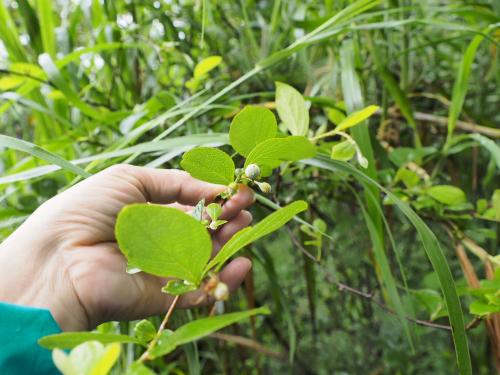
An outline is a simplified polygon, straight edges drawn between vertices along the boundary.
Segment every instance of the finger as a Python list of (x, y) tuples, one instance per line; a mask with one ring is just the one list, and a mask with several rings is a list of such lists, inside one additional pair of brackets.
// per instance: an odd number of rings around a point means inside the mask
[(238, 215), (240, 211), (248, 207), (254, 203), (255, 199), (254, 194), (252, 189), (245, 185), (240, 185), (239, 188), (238, 193), (226, 202), (223, 206), (223, 211), (220, 218), (224, 220), (230, 220), (234, 217)]
[(158, 169), (121, 164), (113, 166), (106, 171), (132, 184), (141, 191), (146, 201), (154, 203), (164, 204), (176, 202), (187, 205), (195, 205), (203, 198), (209, 201), (213, 200), (217, 195), (225, 189), (225, 186), (208, 183), (195, 179), (186, 172), (174, 169)]
[(229, 222), (224, 225), (221, 229), (214, 234), (213, 239), (213, 248), (214, 252), (212, 255), (214, 256), (227, 241), (236, 233), (250, 224), (252, 220), (252, 216), (250, 212), (244, 210), (239, 212), (237, 216)]
[[(244, 280), (246, 275), (252, 267), (252, 262), (247, 258), (237, 257), (226, 266), (224, 268), (219, 275), (221, 281), (227, 284), (230, 293), (235, 292)], [(179, 302), (179, 307), (184, 308), (188, 308), (198, 306), (204, 306), (214, 302), (214, 298), (201, 289), (200, 290), (184, 295)]]

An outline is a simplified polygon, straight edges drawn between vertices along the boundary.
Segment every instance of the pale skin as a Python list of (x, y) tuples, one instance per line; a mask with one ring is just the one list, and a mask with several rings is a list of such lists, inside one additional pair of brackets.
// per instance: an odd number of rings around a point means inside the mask
[[(114, 226), (118, 213), (125, 205), (136, 203), (170, 204), (187, 212), (203, 197), (209, 202), (224, 190), (224, 186), (210, 184), (193, 178), (183, 171), (151, 169), (125, 165), (118, 165), (107, 169), (79, 183), (44, 203), (8, 238), (0, 245), (0, 301), (48, 309), (63, 331), (89, 330), (102, 322), (114, 320), (132, 320), (165, 313), (172, 302), (173, 297), (161, 292), (165, 279), (143, 273), (126, 274), (126, 260), (120, 251), (115, 239)], [(250, 224), (252, 217), (245, 209), (254, 202), (253, 192), (247, 186), (241, 186), (237, 195), (233, 196), (224, 206), (221, 218), (229, 222), (212, 234), (215, 252), (239, 230)], [(221, 271), (220, 278), (233, 291), (240, 285), (252, 265), (247, 258), (236, 258)], [(177, 306), (187, 308), (210, 302), (212, 298), (200, 290), (183, 296)]]

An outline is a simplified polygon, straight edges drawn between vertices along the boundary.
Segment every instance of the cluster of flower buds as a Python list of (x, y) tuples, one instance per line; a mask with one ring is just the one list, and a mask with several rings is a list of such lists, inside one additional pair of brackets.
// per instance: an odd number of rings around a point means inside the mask
[(257, 185), (262, 192), (267, 193), (271, 192), (271, 186), (269, 183), (265, 182), (261, 182), (257, 181), (261, 176), (261, 171), (258, 165), (256, 164), (250, 164), (245, 168), (244, 172), (244, 176), (250, 180)]

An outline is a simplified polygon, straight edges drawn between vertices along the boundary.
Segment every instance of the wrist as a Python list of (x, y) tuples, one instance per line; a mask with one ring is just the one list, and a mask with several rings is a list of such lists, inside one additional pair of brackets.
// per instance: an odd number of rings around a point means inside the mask
[(88, 328), (88, 320), (85, 312), (72, 288), (71, 282), (64, 274), (63, 268), (56, 260), (58, 252), (44, 249), (36, 239), (23, 238), (15, 233), (0, 245), (0, 301), (24, 306), (47, 309), (63, 331), (83, 330)]

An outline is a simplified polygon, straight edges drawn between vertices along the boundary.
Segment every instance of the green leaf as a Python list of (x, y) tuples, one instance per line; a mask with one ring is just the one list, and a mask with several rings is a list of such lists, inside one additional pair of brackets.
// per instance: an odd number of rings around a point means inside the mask
[(180, 295), (193, 291), (197, 289), (197, 285), (187, 282), (183, 280), (169, 280), (166, 285), (162, 288), (162, 291), (171, 295)]
[(0, 147), (4, 147), (11, 148), (16, 150), (25, 152), (33, 156), (41, 159), (47, 162), (52, 163), (64, 169), (72, 172), (85, 178), (90, 176), (90, 174), (77, 166), (54, 154), (34, 144), (15, 138), (4, 135), (0, 135)]
[(352, 159), (356, 153), (356, 149), (352, 142), (348, 141), (342, 141), (337, 143), (332, 147), (331, 152), (331, 158), (337, 160), (344, 161), (348, 161)]
[(7, 91), (12, 89), (20, 85), (26, 81), (25, 77), (13, 75), (11, 76), (7, 76), (0, 78), (0, 90), (3, 91)]
[(56, 41), (55, 36), (56, 36), (54, 24), (53, 13), (53, 7), (52, 0), (39, 0), (36, 2), (39, 19), (42, 42), (44, 51), (55, 57), (56, 53)]
[(155, 336), (156, 334), (156, 330), (154, 325), (148, 320), (144, 319), (137, 323), (134, 327), (134, 336), (137, 340), (139, 342), (143, 344), (145, 344), (152, 340)]
[(88, 341), (96, 341), (104, 344), (111, 343), (139, 343), (135, 338), (125, 335), (107, 333), (85, 332), (64, 332), (62, 333), (46, 336), (38, 340), (38, 343), (46, 349), (52, 349), (56, 348), (65, 349), (70, 349)]
[(222, 60), (221, 56), (210, 56), (200, 61), (196, 66), (194, 70), (194, 77), (195, 79), (199, 79), (206, 75), (209, 72), (217, 67), (222, 61)]
[(289, 85), (279, 82), (275, 82), (276, 86), (276, 106), (280, 118), (292, 135), (301, 136), (306, 136), (309, 128), (309, 113), (303, 97), (296, 89)]
[(477, 34), (472, 40), (468, 46), (461, 61), (458, 73), (456, 75), (456, 79), (453, 86), (452, 99), (449, 112), (447, 128), (448, 133), (445, 147), (448, 147), (454, 132), (458, 118), (462, 109), (465, 99), (468, 87), (468, 82), (474, 59), (477, 50), (484, 38), (484, 34)]
[(184, 154), (181, 163), (182, 168), (191, 174), (195, 178), (211, 183), (225, 185), (229, 185), (234, 179), (235, 166), (233, 161), (229, 155), (218, 149), (206, 147), (200, 147), (191, 150)]
[(107, 375), (118, 359), (121, 351), (121, 344), (115, 343), (105, 346), (99, 342), (91, 341), (82, 344), (76, 347), (68, 354), (58, 349), (54, 350), (53, 355), (53, 361), (57, 368), (61, 371), (63, 375)]
[(453, 205), (462, 203), (466, 202), (466, 196), (464, 192), (459, 188), (454, 186), (448, 185), (437, 185), (429, 188), (426, 193), (437, 201), (446, 205)]
[(479, 301), (475, 301), (469, 306), (470, 312), (470, 313), (474, 315), (483, 316), (495, 313), (500, 313), (500, 306), (486, 303)]
[(335, 129), (335, 131), (342, 131), (352, 127), (361, 123), (374, 114), (380, 108), (375, 105), (371, 105), (363, 109), (352, 113), (345, 118)]
[(273, 138), (266, 140), (259, 144), (251, 151), (246, 160), (245, 164), (245, 168), (250, 164), (257, 164), (261, 170), (261, 176), (265, 177), (271, 173), (272, 169), (276, 168), (284, 161), (296, 161), (312, 157), (316, 154), (316, 148), (306, 137), (296, 136), (288, 136), (290, 137), (278, 138)]
[(211, 240), (207, 231), (201, 223), (191, 216), (177, 209), (158, 205), (144, 204), (135, 204), (127, 206), (121, 210), (118, 216), (115, 229), (116, 236), (120, 249), (127, 258), (130, 267), (136, 267), (147, 273), (165, 277), (173, 277), (188, 281), (196, 285), (200, 283), (204, 267), (209, 260), (212, 248)]
[(420, 180), (420, 178), (418, 174), (404, 167), (402, 167), (397, 171), (394, 182), (402, 181), (407, 188), (411, 188), (419, 184)]
[(197, 340), (225, 327), (252, 316), (259, 314), (269, 314), (270, 312), (267, 307), (261, 307), (255, 309), (239, 312), (232, 313), (211, 317), (196, 320), (188, 323), (182, 326), (172, 333), (168, 332), (160, 338), (157, 345), (151, 350), (150, 354), (153, 359), (167, 354), (171, 352), (181, 345)]
[(221, 249), (206, 267), (205, 272), (215, 267), (218, 269), (233, 255), (246, 246), (262, 237), (275, 231), (292, 219), (297, 214), (307, 209), (308, 205), (305, 201), (296, 201), (282, 208), (281, 208), (269, 215), (254, 226), (245, 228), (236, 233)]
[(220, 204), (216, 203), (212, 203), (208, 205), (207, 206), (205, 210), (208, 215), (212, 220), (216, 221), (222, 213), (222, 207)]
[(255, 146), (263, 141), (276, 136), (277, 130), (277, 123), (274, 114), (268, 109), (264, 107), (254, 106), (247, 106), (235, 116), (231, 123), (229, 134), (230, 142), (233, 148), (240, 154), (244, 156), (247, 156)]

